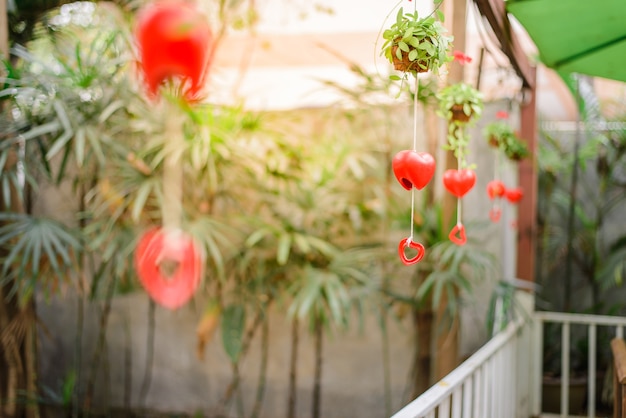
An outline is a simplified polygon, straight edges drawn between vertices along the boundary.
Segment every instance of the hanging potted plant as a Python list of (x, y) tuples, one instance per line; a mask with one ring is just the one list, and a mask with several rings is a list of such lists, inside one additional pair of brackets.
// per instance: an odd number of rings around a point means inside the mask
[(438, 114), (451, 122), (466, 123), (473, 119), (481, 116), (483, 108), (483, 97), (481, 93), (470, 85), (462, 82), (449, 85), (442, 89), (437, 95), (439, 102), (439, 107)]
[(517, 136), (514, 130), (507, 122), (501, 120), (499, 121), (491, 122), (484, 128), (484, 135), (488, 143), (491, 147), (498, 148), (505, 154), (507, 158), (513, 161), (519, 161), (528, 156), (529, 152), (528, 148), (525, 142)]
[[(432, 14), (420, 19), (416, 10), (412, 13), (405, 13), (402, 7), (397, 13), (395, 22), (381, 34), (384, 40), (381, 49), (381, 54), (393, 64), (395, 69), (407, 73), (418, 74), (416, 73), (431, 71), (437, 74), (440, 67), (451, 59), (449, 55), (449, 48), (452, 37), (446, 35), (447, 31), (441, 23), (443, 19), (443, 14), (437, 10), (437, 18)], [(440, 4), (442, 0), (437, 0), (435, 4)]]

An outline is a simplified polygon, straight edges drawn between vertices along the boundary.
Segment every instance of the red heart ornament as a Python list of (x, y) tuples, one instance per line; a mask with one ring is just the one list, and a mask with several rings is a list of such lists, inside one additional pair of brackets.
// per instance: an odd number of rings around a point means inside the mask
[(465, 195), (476, 183), (476, 175), (474, 171), (469, 169), (458, 170), (450, 169), (444, 172), (443, 179), (443, 184), (448, 191), (459, 198)]
[(508, 188), (510, 189), (506, 189), (505, 195), (507, 200), (512, 203), (518, 203), (523, 197), (523, 192), (521, 188)]
[(491, 220), (495, 223), (499, 221), (501, 217), (501, 210), (498, 206), (494, 207), (489, 211), (489, 216)]
[(506, 189), (506, 188), (503, 182), (498, 180), (491, 180), (487, 185), (487, 192), (490, 199), (499, 198), (503, 197), (505, 195)]
[(180, 77), (185, 85), (185, 96), (187, 100), (194, 100), (202, 86), (209, 62), (212, 39), (211, 31), (206, 18), (197, 10), (187, 2), (170, 0), (151, 4), (141, 11), (139, 15), (136, 30), (136, 39), (139, 49), (141, 64), (149, 94), (156, 95), (161, 82), (170, 77)]
[(169, 309), (176, 309), (185, 304), (192, 297), (201, 281), (203, 261), (203, 255), (200, 248), (192, 237), (180, 230), (166, 230), (159, 228), (153, 228), (143, 235), (136, 246), (134, 260), (137, 273), (141, 283), (150, 297), (156, 302)]
[[(425, 247), (420, 243), (415, 242), (409, 239), (410, 238), (406, 238), (401, 240), (398, 247), (398, 250), (401, 261), (406, 265), (411, 265), (421, 261), (425, 254)], [(414, 249), (418, 252), (414, 257), (410, 258), (407, 257), (405, 251), (406, 248)]]
[(457, 245), (461, 246), (465, 244), (467, 240), (464, 226), (462, 224), (458, 223), (451, 231), (449, 234), (449, 239), (454, 243)]
[(428, 184), (434, 175), (436, 166), (435, 161), (431, 154), (424, 152), (419, 152), (412, 150), (404, 150), (397, 153), (392, 160), (392, 166), (395, 177), (406, 190), (410, 190), (414, 187), (420, 190)]

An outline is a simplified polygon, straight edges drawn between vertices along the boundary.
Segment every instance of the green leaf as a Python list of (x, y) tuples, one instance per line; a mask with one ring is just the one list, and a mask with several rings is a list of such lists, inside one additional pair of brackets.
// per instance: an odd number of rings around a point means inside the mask
[(277, 263), (282, 266), (286, 264), (288, 260), (290, 252), (291, 244), (291, 234), (285, 233), (280, 236), (277, 249)]
[(223, 346), (226, 353), (234, 364), (237, 362), (241, 353), (245, 323), (245, 309), (243, 305), (237, 304), (233, 304), (225, 307), (222, 317), (221, 325)]

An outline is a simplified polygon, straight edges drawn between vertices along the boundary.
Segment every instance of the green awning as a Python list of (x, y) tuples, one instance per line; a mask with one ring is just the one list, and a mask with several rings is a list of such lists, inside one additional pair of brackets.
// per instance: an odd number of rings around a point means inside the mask
[(578, 73), (626, 82), (626, 0), (507, 0), (506, 10), (517, 19), (525, 29), (537, 47), (541, 63), (563, 74)]

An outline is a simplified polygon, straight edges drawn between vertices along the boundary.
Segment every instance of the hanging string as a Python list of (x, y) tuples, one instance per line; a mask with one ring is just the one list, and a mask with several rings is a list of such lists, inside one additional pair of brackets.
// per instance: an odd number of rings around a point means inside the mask
[[(462, 216), (462, 208), (461, 199), (459, 196), (457, 199), (457, 226), (459, 226), (463, 223), (461, 222)], [(458, 170), (462, 169), (460, 153), (457, 156), (457, 168)]]
[[(417, 151), (418, 122), (418, 104), (419, 84), (419, 80), (416, 74), (415, 76), (415, 91), (413, 103), (413, 151)], [(409, 242), (413, 242), (414, 232), (414, 224), (415, 202), (415, 189), (414, 186), (411, 190), (411, 216)]]

